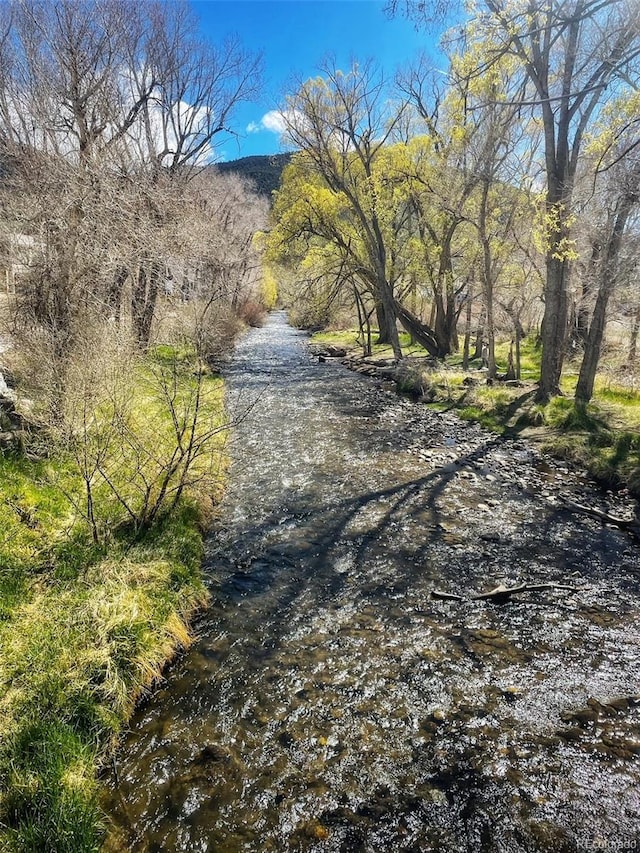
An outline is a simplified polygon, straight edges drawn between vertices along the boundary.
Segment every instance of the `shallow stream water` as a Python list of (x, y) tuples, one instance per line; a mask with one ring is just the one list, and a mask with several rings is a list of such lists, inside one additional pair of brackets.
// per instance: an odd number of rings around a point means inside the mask
[[(213, 604), (197, 625), (199, 640), (169, 671), (165, 683), (139, 710), (105, 785), (104, 805), (112, 824), (107, 850), (254, 853), (297, 851), (365, 853), (572, 851), (595, 849), (640, 849), (640, 567), (638, 543), (617, 530), (563, 508), (559, 496), (607, 508), (616, 502), (565, 465), (544, 458), (521, 441), (507, 440), (396, 395), (392, 388), (311, 357), (304, 336), (289, 327), (283, 314), (273, 314), (265, 327), (242, 339), (227, 374), (231, 412), (243, 416), (234, 433), (232, 477), (219, 525), (210, 538), (205, 568)], [(563, 583), (575, 589), (527, 592), (502, 603), (469, 598), (500, 583)], [(462, 601), (433, 600), (434, 588), (464, 596)]]

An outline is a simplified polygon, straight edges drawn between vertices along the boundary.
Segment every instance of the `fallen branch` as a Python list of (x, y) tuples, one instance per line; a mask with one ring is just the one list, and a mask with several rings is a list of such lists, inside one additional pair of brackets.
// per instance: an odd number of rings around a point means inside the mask
[(488, 592), (481, 593), (477, 593), (471, 596), (472, 600), (496, 599), (507, 598), (513, 595), (526, 591), (527, 585), (523, 583), (513, 587), (507, 587), (502, 584), (500, 584)]
[(439, 600), (464, 600), (462, 595), (455, 594), (446, 592), (438, 589), (434, 589), (431, 593), (432, 597)]
[(472, 596), (472, 600), (501, 599), (506, 599), (513, 595), (531, 591), (536, 591), (552, 589), (559, 589), (571, 591), (575, 591), (577, 589), (570, 585), (554, 583), (537, 583), (533, 584), (523, 583), (512, 587), (507, 587), (502, 584), (487, 592), (476, 594)]
[(557, 498), (567, 509), (593, 517), (603, 522), (628, 531), (640, 537), (640, 521), (637, 519), (628, 519), (612, 515), (595, 507), (591, 507), (583, 505), (561, 496)]
[[(504, 601), (508, 599), (513, 595), (519, 594), (524, 592), (537, 591), (552, 589), (557, 589), (571, 591), (576, 591), (576, 587), (567, 584), (551, 583), (522, 583), (515, 586), (510, 587), (500, 584), (491, 590), (484, 592), (471, 595), (469, 600), (491, 600)], [(434, 589), (431, 593), (432, 598), (439, 600), (453, 600), (460, 601), (465, 600), (464, 596), (457, 594), (451, 593), (438, 589)]]

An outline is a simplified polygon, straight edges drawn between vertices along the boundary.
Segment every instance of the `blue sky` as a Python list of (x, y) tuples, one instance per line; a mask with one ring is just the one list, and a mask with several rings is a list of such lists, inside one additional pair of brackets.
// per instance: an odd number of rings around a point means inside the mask
[(239, 134), (239, 140), (225, 141), (218, 152), (220, 159), (233, 159), (247, 155), (277, 153), (280, 149), (278, 133), (268, 127), (273, 124), (268, 114), (279, 107), (288, 84), (296, 77), (306, 78), (318, 73), (318, 64), (329, 54), (335, 55), (339, 67), (348, 68), (352, 59), (362, 60), (373, 58), (379, 62), (391, 78), (397, 66), (408, 63), (429, 46), (428, 36), (423, 32), (416, 32), (413, 24), (401, 18), (389, 19), (384, 11), (386, 0), (192, 0), (192, 4), (200, 19), (203, 32), (215, 42), (230, 34), (237, 34), (246, 48), (264, 53), (265, 87), (259, 102), (241, 105), (233, 125)]

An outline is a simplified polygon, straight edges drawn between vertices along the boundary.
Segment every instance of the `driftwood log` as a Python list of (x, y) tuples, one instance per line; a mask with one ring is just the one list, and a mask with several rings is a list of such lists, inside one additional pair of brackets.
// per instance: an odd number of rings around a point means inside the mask
[[(500, 584), (494, 588), (486, 592), (472, 594), (469, 598), (471, 600), (484, 600), (507, 601), (511, 596), (526, 592), (553, 589), (557, 589), (571, 591), (576, 591), (576, 588), (570, 585), (555, 583), (522, 583), (515, 586), (510, 587)], [(455, 600), (460, 601), (465, 600), (464, 596), (437, 589), (434, 589), (431, 594), (434, 599), (441, 600)]]

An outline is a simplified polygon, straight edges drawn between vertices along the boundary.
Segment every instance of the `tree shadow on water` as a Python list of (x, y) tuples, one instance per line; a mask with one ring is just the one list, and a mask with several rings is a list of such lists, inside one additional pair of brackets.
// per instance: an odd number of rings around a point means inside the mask
[[(274, 621), (280, 636), (288, 631), (288, 616), (297, 613), (300, 598), (304, 595), (307, 608), (310, 598), (315, 608), (322, 608), (341, 598), (354, 577), (366, 576), (369, 583), (375, 580), (375, 559), (390, 560), (393, 565), (393, 592), (406, 591), (415, 583), (416, 563), (427, 559), (429, 551), (441, 542), (445, 532), (442, 525), (445, 492), (460, 471), (476, 467), (484, 456), (502, 442), (501, 437), (491, 437), (470, 452), (413, 480), (397, 482), (370, 491), (347, 494), (323, 506), (318, 506), (318, 494), (312, 492), (296, 496), (295, 504), (283, 507), (256, 526), (243, 530), (241, 536), (221, 544), (220, 554), (209, 559), (204, 568), (219, 578), (214, 590), (215, 597), (224, 602), (249, 602), (254, 598), (264, 620)], [(422, 532), (411, 559), (405, 559), (396, 535), (398, 526), (426, 517), (430, 520), (421, 527)], [(341, 558), (346, 562), (346, 569), (338, 569)], [(381, 585), (390, 583), (381, 579)]]

